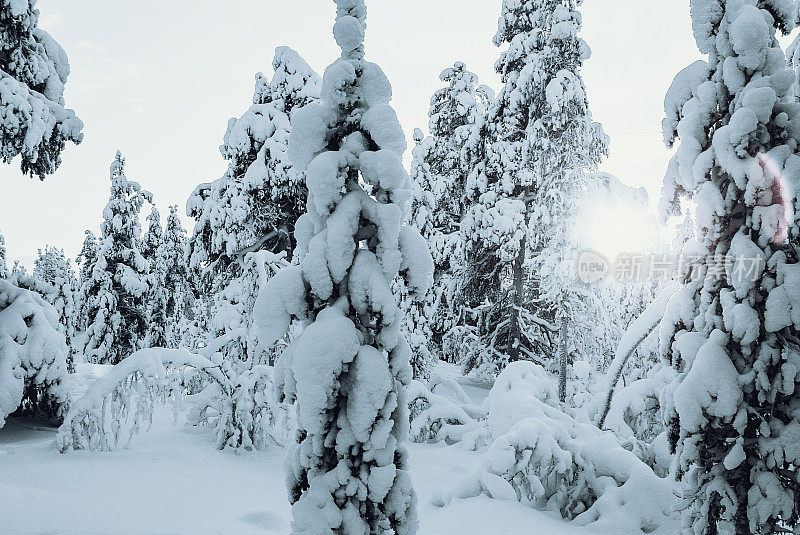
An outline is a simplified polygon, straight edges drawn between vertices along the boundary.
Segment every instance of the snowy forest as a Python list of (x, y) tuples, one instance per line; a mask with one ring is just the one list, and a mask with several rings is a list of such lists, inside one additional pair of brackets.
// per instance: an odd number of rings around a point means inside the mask
[[(194, 40), (231, 45), (225, 53), (272, 65), (246, 80), (253, 99), (234, 103), (215, 85), (214, 91), (237, 116), (215, 125), (223, 174), (182, 172), (181, 162), (207, 157), (204, 143), (170, 153), (170, 138), (187, 137), (205, 112), (193, 105), (183, 129), (164, 122), (106, 141), (117, 148), (102, 157), (102, 192), (67, 178), (91, 173), (80, 154), (98, 131), (93, 122), (123, 123), (110, 108), (99, 118), (70, 108), (70, 89), (81, 77), (56, 39), (70, 21), (46, 15), (52, 1), (0, 0), (0, 152), (4, 166), (0, 197), (43, 224), (49, 239), (40, 243), (19, 232), (10, 208), (0, 208), (0, 533), (265, 533), (302, 535), (755, 534), (800, 533), (800, 214), (800, 6), (797, 0), (682, 0), (682, 29), (665, 23), (665, 35), (685, 31), (693, 40), (664, 87), (631, 67), (616, 81), (663, 100), (660, 116), (649, 117), (667, 166), (640, 170), (658, 180), (655, 192), (607, 172), (607, 159), (638, 152), (609, 133), (593, 110), (584, 68), (613, 69), (624, 58), (593, 55), (583, 29), (618, 16), (578, 0), (495, 0), (489, 3), (496, 32), (438, 41), (453, 60), (438, 66), (439, 79), (419, 81), (428, 70), (406, 73), (412, 82), (436, 88), (423, 110), (428, 124), (407, 124), (407, 101), (379, 64), (392, 46), (413, 65), (434, 53), (418, 43), (407, 21), (432, 16), (421, 11), (398, 23), (378, 0), (297, 1), (302, 17), (277, 19), (279, 26), (326, 28), (316, 42), (274, 43), (268, 32), (236, 36), (190, 29), (179, 45), (191, 50)], [(153, 138), (176, 164), (157, 177), (133, 172), (141, 152), (125, 153), (129, 138)], [(198, 58), (182, 87), (163, 82), (163, 98), (187, 99), (221, 67)], [(55, 207), (16, 188), (53, 189), (60, 183), (84, 197), (81, 203)], [(112, 58), (103, 77), (85, 81), (101, 89), (115, 76), (160, 78), (157, 71), (114, 68)], [(465, 39), (492, 44), (494, 59), (478, 66), (459, 48)], [(410, 33), (407, 42), (376, 45), (390, 36), (370, 30), (373, 17)], [(451, 31), (475, 15), (465, 1), (451, 19), (432, 22)], [(163, 181), (192, 186), (182, 195), (159, 197)], [(139, 100), (131, 83), (131, 100), (118, 92), (104, 95), (111, 108)], [(69, 221), (85, 215), (95, 224), (75, 234)], [(73, 50), (100, 55), (103, 49), (83, 40)], [(138, 28), (138, 40), (163, 39), (162, 32)], [(652, 46), (651, 63), (662, 53), (644, 38), (625, 47)], [(640, 35), (661, 22), (638, 20)], [(636, 104), (617, 97), (619, 111)], [(326, 63), (314, 62), (321, 42)], [(80, 1), (98, 12), (104, 3)]]

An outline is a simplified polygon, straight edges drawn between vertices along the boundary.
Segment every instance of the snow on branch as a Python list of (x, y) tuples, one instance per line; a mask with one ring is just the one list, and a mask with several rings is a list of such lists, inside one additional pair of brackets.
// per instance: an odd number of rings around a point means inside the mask
[[(203, 372), (224, 388), (230, 388), (230, 383), (219, 367), (203, 355), (194, 354), (185, 349), (148, 348), (137, 351), (112, 368), (90, 385), (83, 397), (73, 401), (58, 434), (57, 443), (61, 452), (84, 449), (99, 450), (114, 450), (120, 446), (123, 435), (127, 434), (127, 444), (144, 422), (149, 423), (152, 416), (152, 406), (159, 393), (171, 387), (170, 382), (175, 379), (167, 372), (167, 366), (178, 367), (190, 367)], [(134, 421), (125, 429), (125, 421), (133, 410)]]
[(627, 362), (639, 346), (660, 323), (665, 313), (670, 299), (676, 294), (680, 286), (675, 284), (664, 288), (656, 298), (642, 313), (637, 319), (632, 322), (620, 340), (616, 353), (607, 373), (608, 380), (607, 393), (601, 416), (598, 422), (598, 427), (602, 429), (610, 409), (615, 387)]

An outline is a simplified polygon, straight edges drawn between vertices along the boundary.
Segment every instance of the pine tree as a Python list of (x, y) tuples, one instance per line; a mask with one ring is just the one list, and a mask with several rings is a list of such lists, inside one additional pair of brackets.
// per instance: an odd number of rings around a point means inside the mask
[(138, 183), (127, 179), (124, 172), (124, 159), (118, 151), (110, 167), (111, 187), (111, 197), (103, 212), (102, 235), (96, 262), (90, 279), (84, 282), (82, 293), (86, 298), (88, 324), (85, 336), (84, 354), (95, 362), (116, 364), (135, 351), (143, 346), (147, 331), (147, 298), (151, 285), (148, 262), (141, 254), (139, 241), (141, 234), (139, 214), (143, 204), (151, 201), (150, 193), (141, 189)]
[(164, 231), (161, 225), (160, 214), (157, 208), (154, 204), (150, 213), (147, 217), (148, 229), (141, 238), (140, 245), (141, 254), (148, 263), (148, 271), (151, 277), (151, 283), (147, 299), (148, 313), (146, 347), (167, 347), (166, 325), (167, 321), (166, 310), (166, 302), (169, 294), (164, 289), (167, 266), (159, 256), (158, 252), (163, 243)]
[(407, 288), (423, 299), (432, 279), (433, 264), (425, 241), (417, 230), (401, 224), (408, 209), (410, 180), (400, 160), (407, 144), (394, 111), (389, 105), (392, 88), (379, 66), (364, 60), (365, 6), (363, 0), (338, 0), (334, 35), (343, 55), (325, 70), (321, 103), (308, 104), (294, 115), (289, 155), (297, 169), (304, 171), (309, 193), (306, 213), (296, 222), (297, 264), (280, 270), (266, 285), (256, 306), (256, 319), (264, 344), (281, 338), (294, 316), (309, 323), (291, 343), (278, 361), (275, 382), (289, 398), (296, 398), (297, 440), (289, 454), (288, 483), (293, 515), (292, 533), (367, 533), (410, 534), (416, 531), (416, 499), (407, 470), (406, 440), (409, 428), (405, 387), (411, 379), (410, 349), (401, 332), (402, 320), (390, 284), (399, 273), (405, 277)]
[(248, 448), (260, 445), (258, 425), (267, 426), (268, 422), (259, 422), (266, 403), (264, 396), (259, 397), (262, 405), (251, 403), (247, 384), (257, 371), (275, 360), (272, 347), (259, 344), (251, 332), (253, 306), (262, 284), (280, 266), (293, 247), (294, 225), (301, 213), (307, 193), (301, 177), (293, 171), (286, 154), (291, 127), (289, 118), (294, 109), (318, 98), (321, 79), (291, 48), (279, 47), (273, 60), (274, 74), (270, 83), (263, 74), (257, 74), (253, 104), (243, 116), (229, 121), (221, 152), (229, 164), (225, 175), (213, 183), (200, 185), (187, 202), (187, 213), (196, 219), (193, 235), (188, 244), (188, 258), (194, 286), (201, 289), (203, 301), (192, 308), (194, 320), (185, 324), (182, 330), (190, 339), (197, 340), (199, 328), (208, 327), (206, 345), (218, 345), (223, 370), (238, 387), (226, 402), (231, 409), (222, 426), (221, 445)]
[(257, 76), (253, 104), (241, 118), (230, 119), (220, 151), (229, 164), (224, 176), (212, 183), (198, 186), (187, 203), (187, 214), (196, 219), (194, 232), (189, 244), (189, 263), (193, 270), (202, 271), (205, 284), (218, 290), (226, 283), (240, 275), (241, 266), (236, 263), (249, 251), (264, 250), (292, 252), (294, 223), (302, 212), (302, 200), (305, 196), (304, 186), (288, 164), (285, 153), (290, 131), (290, 116), (292, 110), (318, 98), (320, 78), (294, 51), (285, 47), (278, 47), (273, 62), (275, 73), (271, 84), (260, 72)]
[(416, 378), (425, 378), (436, 354), (441, 354), (444, 335), (458, 324), (461, 311), (457, 305), (459, 289), (457, 284), (463, 264), (462, 243), (459, 227), (467, 207), (466, 185), (468, 175), (472, 167), (470, 145), (485, 121), (486, 111), (493, 95), (487, 87), (478, 85), (478, 78), (460, 61), (451, 68), (445, 69), (439, 77), (447, 86), (435, 92), (431, 100), (429, 128), (430, 135), (424, 138), (419, 130), (415, 131), (416, 146), (413, 151), (412, 170), (412, 200), (409, 224), (418, 229), (431, 246), (435, 266), (433, 286), (424, 303), (413, 304), (404, 297), (401, 303), (405, 312), (410, 344), (414, 354), (412, 364)]
[(148, 229), (142, 237), (140, 244), (140, 250), (143, 257), (150, 262), (154, 262), (157, 250), (160, 246), (163, 240), (164, 231), (161, 225), (160, 213), (154, 204), (151, 208), (151, 212), (147, 217), (148, 225)]
[(798, 20), (795, 2), (748, 0), (736, 1), (693, 2), (691, 12), (694, 34), (699, 50), (709, 59), (695, 62), (677, 75), (665, 98), (664, 140), (669, 147), (681, 140), (665, 177), (662, 202), (663, 216), (679, 215), (682, 197), (695, 200), (696, 237), (700, 250), (684, 273), (685, 284), (671, 300), (660, 331), (662, 356), (678, 371), (677, 379), (666, 392), (670, 403), (666, 412), (672, 444), (677, 450), (677, 472), (685, 484), (682, 516), (686, 533), (787, 533), (797, 529), (800, 497), (796, 473), (800, 455), (796, 447), (800, 424), (800, 396), (797, 372), (800, 367), (800, 341), (798, 337), (800, 301), (800, 269), (795, 248), (789, 244), (798, 234), (797, 220), (791, 212), (797, 196), (785, 187), (800, 180), (800, 106), (792, 89), (793, 77), (774, 34), (790, 32)]
[(78, 281), (78, 291), (76, 295), (76, 311), (77, 317), (75, 323), (77, 329), (82, 331), (86, 329), (88, 320), (88, 312), (86, 309), (87, 296), (83, 292), (89, 288), (88, 282), (91, 278), (97, 258), (98, 250), (98, 245), (96, 237), (92, 231), (86, 229), (85, 238), (80, 252), (76, 258), (76, 262), (80, 267)]
[(58, 322), (70, 352), (67, 362), (69, 370), (73, 370), (73, 354), (78, 350), (74, 346), (76, 333), (78, 282), (69, 260), (65, 255), (63, 250), (50, 246), (46, 246), (44, 251), (39, 250), (38, 257), (34, 262), (33, 277), (45, 283), (50, 287), (42, 294), (47, 302), (53, 305), (58, 314)]
[(574, 0), (505, 0), (494, 42), (498, 46), (509, 43), (495, 66), (504, 84), (488, 115), (487, 130), (489, 144), (485, 172), (471, 185), (478, 196), (462, 225), (470, 240), (468, 255), (485, 257), (490, 269), (483, 270), (485, 283), (473, 287), (480, 299), (487, 299), (489, 304), (482, 306), (479, 328), (483, 347), (490, 348), (486, 356), (472, 361), (477, 366), (483, 358), (496, 370), (507, 361), (529, 358), (550, 362), (560, 361), (561, 395), (564, 399), (568, 341), (582, 300), (573, 284), (575, 247), (570, 231), (577, 202), (592, 179), (592, 172), (607, 150), (607, 139), (598, 123), (592, 121), (580, 68), (591, 52), (578, 34), (582, 21)]
[(0, 155), (6, 164), (21, 155), (21, 172), (43, 179), (57, 169), (61, 161), (60, 155), (68, 140), (77, 144), (81, 142), (83, 124), (72, 111), (64, 108), (63, 89), (70, 71), (66, 53), (48, 33), (38, 28), (39, 10), (35, 9), (36, 0), (17, 0), (0, 3), (0, 117), (4, 117), (0, 124)]
[(165, 297), (161, 299), (164, 307), (166, 346), (172, 348), (180, 347), (180, 326), (186, 314), (186, 309), (192, 304), (192, 292), (188, 268), (184, 259), (187, 240), (186, 233), (181, 224), (177, 206), (170, 206), (170, 213), (167, 219), (162, 243), (157, 252), (157, 269), (164, 269), (162, 286)]

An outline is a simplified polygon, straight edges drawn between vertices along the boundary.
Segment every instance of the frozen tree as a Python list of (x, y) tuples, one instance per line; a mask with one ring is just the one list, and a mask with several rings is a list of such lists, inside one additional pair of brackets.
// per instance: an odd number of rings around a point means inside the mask
[(86, 284), (91, 278), (97, 258), (98, 248), (97, 239), (92, 231), (85, 230), (85, 238), (81, 250), (76, 258), (76, 263), (80, 266), (78, 280), (78, 291), (76, 295), (76, 310), (77, 318), (75, 322), (76, 328), (81, 331), (86, 329), (87, 325), (87, 311), (85, 306), (87, 299), (84, 291), (89, 289), (89, 285)]
[(156, 253), (163, 240), (164, 231), (161, 225), (160, 213), (154, 204), (151, 208), (151, 213), (147, 216), (148, 228), (141, 238), (140, 247), (140, 251), (143, 257), (151, 263), (155, 260)]
[(246, 252), (266, 249), (276, 253), (283, 250), (291, 253), (294, 224), (302, 211), (305, 189), (301, 179), (292, 171), (285, 154), (290, 132), (290, 115), (294, 108), (315, 100), (319, 92), (319, 77), (292, 49), (279, 47), (272, 62), (275, 72), (272, 83), (268, 83), (262, 74), (257, 75), (253, 104), (241, 118), (230, 119), (220, 151), (229, 164), (226, 173), (213, 183), (198, 186), (187, 202), (187, 214), (197, 220), (189, 245), (189, 262), (192, 270), (201, 271), (207, 285), (219, 288), (222, 273), (222, 285), (240, 274), (239, 262)]
[(75, 343), (77, 312), (76, 308), (78, 300), (78, 282), (69, 260), (65, 255), (63, 250), (50, 246), (46, 246), (44, 251), (39, 250), (38, 257), (34, 262), (33, 278), (46, 283), (49, 287), (48, 291), (44, 292), (43, 296), (47, 302), (53, 305), (58, 315), (60, 330), (64, 335), (67, 346), (70, 350), (68, 365), (72, 369), (72, 353), (76, 352)]
[(794, 80), (775, 35), (777, 30), (786, 35), (797, 23), (797, 5), (791, 1), (761, 0), (725, 1), (694, 1), (691, 7), (692, 25), (698, 48), (708, 59), (695, 62), (677, 75), (665, 98), (664, 140), (670, 147), (680, 140), (665, 177), (662, 202), (664, 216), (678, 214), (683, 196), (695, 202), (695, 256), (683, 276), (685, 284), (670, 302), (660, 329), (662, 355), (679, 373), (667, 391), (669, 403), (665, 411), (673, 447), (677, 449), (677, 472), (685, 484), (682, 519), (686, 533), (776, 533), (797, 530), (800, 498), (797, 475), (800, 402), (797, 371), (800, 367), (800, 285), (800, 273), (795, 248), (788, 243), (799, 234), (793, 211), (800, 178), (800, 106), (792, 88)]
[[(599, 124), (593, 122), (579, 69), (591, 51), (578, 35), (582, 21), (574, 0), (505, 0), (494, 44), (509, 43), (495, 66), (504, 84), (488, 114), (487, 127), (489, 145), (485, 170), (470, 183), (478, 198), (466, 215), (461, 227), (467, 235), (467, 255), (485, 258), (490, 263), (482, 284), (471, 284), (473, 291), (480, 290), (488, 304), (480, 306), (477, 325), (481, 340), (480, 352), (467, 361), (467, 368), (484, 366), (495, 372), (507, 361), (531, 358), (551, 363), (558, 359), (563, 384), (566, 374), (568, 343), (584, 300), (573, 283), (575, 251), (571, 227), (578, 201), (602, 155), (607, 152), (607, 139)], [(562, 383), (561, 398), (566, 394)]]
[(7, 416), (15, 412), (57, 418), (62, 416), (68, 404), (68, 394), (65, 383), (68, 351), (63, 336), (58, 329), (58, 312), (38, 294), (15, 285), (8, 281), (0, 279), (0, 428), (4, 424)]
[(118, 151), (110, 167), (111, 193), (108, 204), (103, 211), (102, 236), (91, 278), (84, 282), (81, 293), (86, 299), (85, 304), (88, 321), (84, 343), (84, 354), (94, 362), (116, 364), (143, 345), (147, 332), (147, 299), (151, 284), (148, 261), (141, 255), (140, 246), (141, 229), (139, 214), (144, 202), (152, 200), (150, 193), (141, 189), (138, 183), (127, 179), (124, 172), (124, 159)]
[(165, 282), (167, 265), (159, 254), (164, 238), (164, 231), (161, 225), (160, 214), (157, 207), (153, 205), (149, 216), (147, 216), (148, 228), (142, 237), (140, 243), (140, 250), (142, 255), (148, 263), (148, 271), (151, 277), (150, 289), (147, 298), (147, 305), (148, 311), (146, 347), (167, 347), (166, 328), (167, 319), (166, 312), (166, 302), (169, 295), (165, 288)]
[(459, 226), (467, 207), (466, 183), (472, 165), (470, 144), (474, 142), (477, 131), (483, 126), (488, 105), (493, 96), (487, 87), (478, 85), (478, 77), (466, 69), (464, 63), (456, 62), (454, 67), (443, 70), (439, 78), (448, 85), (435, 92), (431, 100), (429, 127), (430, 135), (424, 138), (419, 130), (415, 131), (416, 146), (413, 150), (412, 171), (412, 200), (409, 224), (418, 229), (431, 246), (435, 266), (434, 283), (424, 302), (415, 304), (404, 296), (401, 307), (405, 310), (410, 343), (414, 356), (412, 360), (415, 377), (426, 378), (432, 361), (432, 354), (441, 354), (443, 336), (459, 322), (458, 281), (463, 264), (462, 243)]
[(15, 0), (0, 3), (0, 115), (3, 119), (0, 123), (0, 143), (2, 159), (7, 164), (20, 155), (22, 172), (43, 179), (56, 170), (61, 161), (60, 155), (67, 141), (81, 143), (83, 124), (72, 111), (64, 108), (63, 89), (70, 71), (66, 53), (48, 33), (38, 28), (39, 12), (36, 8), (36, 0)]
[[(209, 329), (204, 344), (220, 344), (219, 353), (228, 377), (243, 388), (233, 391), (227, 405), (233, 407), (220, 439), (221, 444), (236, 447), (259, 447), (259, 426), (268, 424), (261, 415), (270, 408), (262, 403), (253, 403), (253, 390), (258, 383), (260, 389), (268, 379), (258, 374), (275, 359), (272, 344), (261, 346), (251, 332), (253, 306), (261, 287), (277, 268), (285, 264), (293, 246), (294, 225), (304, 206), (306, 189), (301, 176), (294, 172), (286, 154), (291, 126), (289, 118), (295, 108), (316, 100), (319, 94), (320, 78), (291, 48), (278, 47), (273, 62), (274, 74), (271, 83), (261, 74), (257, 74), (253, 104), (243, 116), (229, 121), (221, 152), (229, 162), (225, 175), (213, 183), (199, 186), (187, 202), (187, 213), (197, 221), (189, 244), (189, 267), (206, 297), (193, 310), (193, 319), (184, 323), (182, 331), (189, 344), (200, 336), (203, 328)], [(256, 396), (261, 402), (267, 402), (263, 396)]]
[(182, 226), (177, 206), (170, 206), (170, 212), (166, 222), (163, 239), (156, 255), (156, 270), (163, 269), (164, 273), (161, 284), (165, 296), (160, 300), (164, 307), (166, 346), (170, 348), (177, 348), (180, 344), (180, 325), (186, 314), (186, 310), (193, 300), (189, 274), (184, 256), (187, 241), (186, 232)]
[(96, 237), (92, 231), (86, 229), (85, 234), (85, 238), (80, 251), (76, 258), (76, 263), (80, 265), (80, 269), (79, 282), (82, 284), (90, 278), (97, 258), (98, 249), (98, 245)]
[(416, 532), (416, 499), (407, 469), (408, 410), (405, 389), (411, 378), (410, 349), (401, 332), (402, 319), (390, 285), (399, 272), (409, 290), (422, 299), (432, 282), (432, 262), (425, 239), (414, 228), (401, 225), (408, 208), (410, 181), (400, 158), (407, 145), (394, 110), (389, 106), (392, 88), (379, 66), (364, 60), (365, 5), (362, 0), (337, 0), (337, 15), (333, 33), (343, 55), (324, 71), (321, 102), (307, 105), (294, 115), (288, 154), (297, 170), (304, 172), (309, 193), (306, 213), (296, 222), (297, 256), (299, 264), (280, 270), (260, 293), (255, 312), (261, 343), (270, 344), (281, 337), (294, 317), (309, 323), (283, 353), (277, 365), (275, 383), (289, 399), (296, 399), (297, 427), (296, 442), (289, 453), (287, 482), (293, 514), (292, 533), (361, 533), (408, 534)]

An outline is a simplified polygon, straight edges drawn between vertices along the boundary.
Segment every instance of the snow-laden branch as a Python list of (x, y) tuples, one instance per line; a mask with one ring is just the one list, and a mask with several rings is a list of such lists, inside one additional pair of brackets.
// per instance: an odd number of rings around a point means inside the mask
[[(207, 374), (224, 389), (231, 387), (229, 380), (217, 365), (203, 355), (195, 354), (183, 349), (147, 348), (138, 351), (111, 368), (107, 373), (91, 384), (84, 395), (71, 403), (69, 411), (58, 433), (57, 442), (61, 453), (71, 449), (93, 449), (106, 450), (115, 449), (119, 444), (123, 421), (132, 409), (136, 409), (135, 418), (129, 431), (129, 438), (138, 431), (142, 419), (149, 419), (153, 400), (153, 386), (164, 386), (167, 379), (167, 365), (178, 367), (192, 367)], [(131, 386), (137, 377), (143, 379), (145, 390), (134, 405), (131, 394), (126, 387)]]
[(649, 306), (628, 327), (620, 340), (615, 356), (609, 368), (607, 375), (608, 380), (606, 397), (601, 416), (598, 422), (598, 427), (602, 429), (610, 409), (615, 387), (627, 362), (639, 346), (653, 331), (659, 324), (665, 313), (669, 301), (676, 293), (680, 287), (677, 283), (664, 288)]

